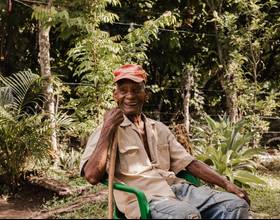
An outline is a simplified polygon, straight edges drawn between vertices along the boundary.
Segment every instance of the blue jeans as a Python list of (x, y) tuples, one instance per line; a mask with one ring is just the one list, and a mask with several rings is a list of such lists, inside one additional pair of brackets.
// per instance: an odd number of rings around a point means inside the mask
[(156, 199), (152, 199), (150, 202), (151, 215), (153, 219), (198, 219), (202, 218), (209, 219), (249, 219), (249, 206), (245, 200), (240, 198), (234, 194), (226, 192), (222, 192), (214, 190), (207, 186), (197, 187), (187, 183), (183, 184), (178, 184), (171, 186), (171, 187), (177, 198), (177, 199), (170, 198)]

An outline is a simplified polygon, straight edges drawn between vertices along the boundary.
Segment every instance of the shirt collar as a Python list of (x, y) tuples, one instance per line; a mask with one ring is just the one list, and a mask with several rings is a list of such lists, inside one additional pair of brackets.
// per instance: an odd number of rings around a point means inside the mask
[[(123, 127), (129, 126), (133, 124), (134, 123), (130, 121), (126, 115), (124, 115), (124, 119), (122, 123), (121, 122), (120, 126)], [(152, 120), (151, 120), (145, 116), (146, 115), (142, 113), (142, 115), (144, 119), (144, 123), (147, 123), (154, 124), (156, 123)]]

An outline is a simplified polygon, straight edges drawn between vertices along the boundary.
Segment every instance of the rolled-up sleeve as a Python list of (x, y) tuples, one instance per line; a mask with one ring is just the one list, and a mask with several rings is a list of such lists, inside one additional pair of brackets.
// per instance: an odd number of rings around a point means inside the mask
[(95, 149), (100, 136), (102, 126), (99, 126), (90, 136), (86, 145), (86, 147), (81, 157), (80, 166), (80, 175), (83, 176), (84, 176), (84, 174), (83, 169), (85, 165), (89, 159)]
[(195, 158), (189, 154), (186, 150), (176, 139), (176, 137), (172, 134), (170, 130), (169, 131), (168, 138), (170, 153), (170, 169), (176, 174), (187, 167)]

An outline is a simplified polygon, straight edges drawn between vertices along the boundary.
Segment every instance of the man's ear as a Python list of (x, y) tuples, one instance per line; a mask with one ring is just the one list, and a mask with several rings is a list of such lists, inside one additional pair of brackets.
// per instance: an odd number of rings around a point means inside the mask
[(113, 98), (115, 102), (117, 105), (118, 107), (119, 105), (119, 99), (117, 97), (117, 92), (116, 87), (113, 91)]
[(117, 102), (116, 93), (116, 88), (114, 88), (113, 93), (113, 98), (115, 102)]
[(151, 96), (151, 92), (150, 89), (146, 88), (145, 89), (145, 94), (146, 92), (145, 98), (145, 102), (148, 102)]

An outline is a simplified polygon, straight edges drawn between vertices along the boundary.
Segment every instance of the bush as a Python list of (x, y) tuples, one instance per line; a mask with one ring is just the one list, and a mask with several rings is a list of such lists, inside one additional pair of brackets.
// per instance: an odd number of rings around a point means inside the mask
[(256, 165), (252, 159), (257, 154), (261, 153), (263, 150), (259, 148), (250, 148), (249, 143), (253, 136), (251, 133), (244, 131), (243, 127), (247, 120), (242, 120), (235, 124), (231, 122), (226, 118), (220, 118), (219, 122), (214, 121), (210, 116), (206, 116), (207, 125), (204, 128), (196, 127), (197, 135), (198, 137), (193, 140), (196, 144), (195, 153), (198, 158), (214, 168), (219, 173), (225, 176), (230, 180), (240, 185), (264, 184), (266, 183), (258, 177), (254, 175)]
[(1, 142), (0, 151), (0, 174), (4, 174), (7, 178), (11, 186), (14, 187), (19, 181), (20, 176), (23, 172), (27, 164), (32, 166), (34, 166), (36, 161), (42, 159), (42, 157), (47, 156), (50, 149), (50, 144), (49, 144), (51, 132), (49, 121), (45, 119), (42, 114), (36, 114), (34, 109), (32, 108), (38, 99), (38, 95), (34, 96), (32, 94), (32, 88), (39, 78), (40, 77), (28, 71), (24, 71), (13, 75), (13, 76), (5, 78), (0, 75), (0, 82), (2, 82), (2, 86), (0, 88), (0, 144)]

